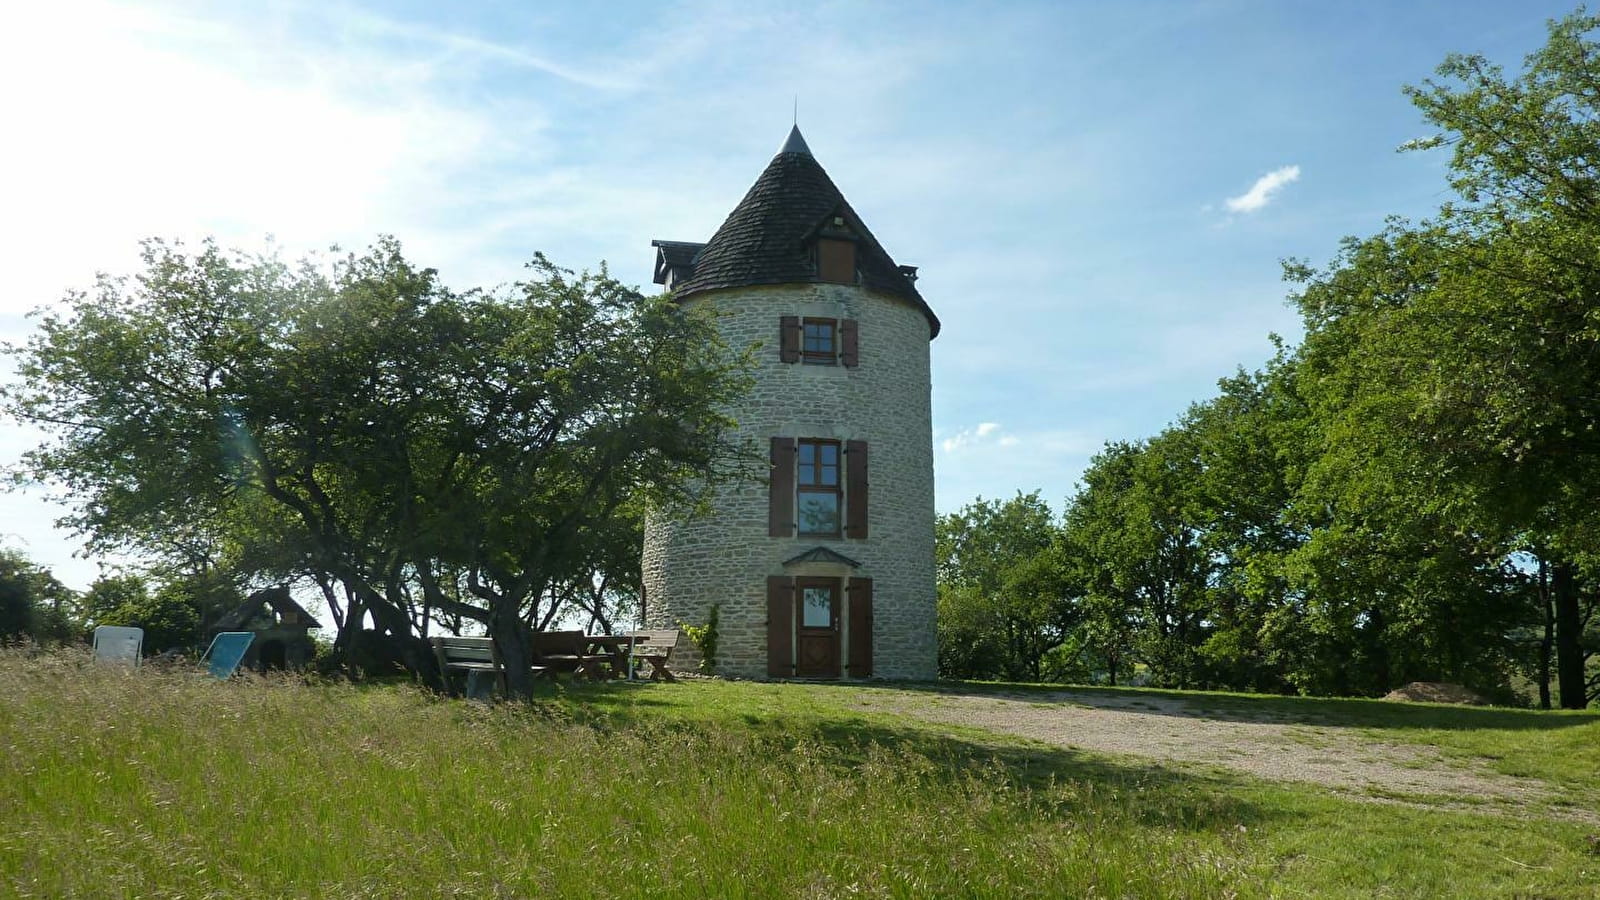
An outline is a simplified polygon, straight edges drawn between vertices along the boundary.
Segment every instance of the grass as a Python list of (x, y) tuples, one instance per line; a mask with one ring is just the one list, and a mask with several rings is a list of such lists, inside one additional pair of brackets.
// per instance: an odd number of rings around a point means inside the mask
[(0, 654), (0, 897), (406, 896), (601, 897), (1149, 897), (1594, 896), (1600, 865), (1576, 824), (1345, 800), (1309, 789), (1097, 757), (969, 729), (934, 727), (859, 708), (869, 688), (712, 682), (550, 688), (535, 703), (487, 705), (440, 699), (403, 685), (355, 686), (253, 678), (220, 684), (188, 671), (125, 671), (85, 666), (79, 657)]

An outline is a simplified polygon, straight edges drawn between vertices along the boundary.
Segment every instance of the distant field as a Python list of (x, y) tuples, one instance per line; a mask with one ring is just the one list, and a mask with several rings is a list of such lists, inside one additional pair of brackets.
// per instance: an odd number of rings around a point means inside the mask
[(667, 897), (1596, 897), (1600, 874), (1591, 804), (1600, 793), (1600, 716), (1164, 692), (1112, 692), (1145, 703), (1186, 702), (1203, 717), (1285, 717), (1307, 725), (1312, 754), (1321, 734), (1435, 746), (1444, 766), (1484, 769), (1572, 800), (1568, 809), (1503, 801), (1476, 808), (1468, 798), (1339, 794), (1318, 785), (1251, 777), (1224, 767), (1087, 751), (961, 721), (932, 721), (937, 708), (985, 711), (985, 693), (1031, 698), (1039, 720), (1048, 722), (1059, 696), (1022, 686), (862, 687), (711, 682), (558, 686), (531, 705), (446, 701), (404, 685), (305, 684), (292, 679), (213, 681), (191, 672), (89, 668), (78, 656), (0, 657), (0, 897), (436, 896)]

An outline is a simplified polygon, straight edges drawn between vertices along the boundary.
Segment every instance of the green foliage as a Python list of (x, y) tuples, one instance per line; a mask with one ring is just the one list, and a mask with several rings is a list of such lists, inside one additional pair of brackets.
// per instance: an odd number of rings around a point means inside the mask
[(709, 675), (715, 674), (716, 664), (720, 635), (720, 603), (714, 603), (710, 608), (706, 623), (702, 625), (695, 625), (680, 623), (679, 626), (694, 644), (701, 654), (699, 669), (701, 673)]
[(598, 565), (592, 547), (612, 544), (605, 535), (622, 511), (647, 502), (693, 504), (738, 461), (725, 408), (745, 386), (744, 365), (719, 340), (711, 314), (643, 295), (600, 273), (573, 274), (536, 255), (527, 278), (499, 291), (451, 292), (385, 237), (365, 253), (326, 263), (228, 253), (208, 242), (195, 253), (156, 240), (145, 244), (143, 271), (131, 281), (104, 277), (92, 292), (68, 296), (65, 313), (45, 315), (28, 345), (15, 351), (21, 383), (8, 393), (9, 412), (47, 428), (52, 439), (25, 457), (30, 476), (62, 485), (79, 503), (70, 521), (89, 536), (92, 548), (135, 550), (183, 571), (217, 569), (260, 581), (307, 580), (321, 588), (339, 626), (338, 651), (353, 649), (355, 632), (370, 626), (400, 663), (425, 671), (432, 656), (416, 634), (430, 617), (475, 621), (496, 636), (525, 689), (526, 629), (551, 622)]
[(71, 641), (81, 636), (80, 611), (76, 595), (55, 579), (50, 572), (34, 563), (19, 551), (0, 548), (0, 643), (26, 639), (42, 644), (55, 644)]
[(144, 652), (154, 654), (170, 650), (193, 651), (200, 640), (201, 610), (194, 598), (179, 585), (165, 585), (152, 593), (143, 577), (135, 575), (102, 576), (91, 585), (84, 598), (85, 611), (93, 625), (133, 626), (144, 629)]
[(936, 567), (939, 577), (938, 617), (940, 674), (945, 677), (1038, 680), (1044, 677), (1046, 656), (1062, 643), (1072, 624), (1071, 592), (1057, 540), (1057, 530), (1049, 507), (1036, 492), (1001, 502), (979, 500), (935, 522)]

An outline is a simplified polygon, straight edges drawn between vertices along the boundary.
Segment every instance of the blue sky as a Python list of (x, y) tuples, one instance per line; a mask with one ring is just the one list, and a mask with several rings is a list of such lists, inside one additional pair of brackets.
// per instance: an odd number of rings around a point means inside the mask
[[(1343, 235), (1373, 233), (1388, 214), (1423, 216), (1445, 199), (1444, 151), (1396, 154), (1395, 147), (1429, 131), (1402, 94), (1453, 51), (1482, 53), (1514, 71), (1570, 4), (1535, 2), (1281, 2), (809, 3), (260, 2), (246, 3), (32, 3), (11, 11), (0, 44), (0, 240), (8, 286), (0, 295), (0, 339), (25, 337), (28, 312), (90, 282), (95, 271), (130, 269), (142, 236), (218, 237), (231, 246), (259, 247), (270, 234), (291, 251), (363, 245), (388, 232), (456, 288), (512, 280), (535, 249), (574, 269), (605, 262), (625, 281), (650, 287), (651, 238), (705, 241), (784, 141), (797, 95), (800, 125), (814, 153), (897, 262), (921, 266), (920, 288), (945, 325), (933, 348), (938, 509), (1039, 488), (1059, 509), (1091, 455), (1106, 441), (1152, 435), (1239, 366), (1256, 367), (1270, 355), (1269, 332), (1297, 336), (1278, 260), (1327, 261)], [(0, 542), (24, 550), (81, 588), (96, 572), (48, 522), (59, 513), (36, 491), (0, 496)], [(8, 422), (0, 434), (0, 462), (11, 462), (37, 435)]]

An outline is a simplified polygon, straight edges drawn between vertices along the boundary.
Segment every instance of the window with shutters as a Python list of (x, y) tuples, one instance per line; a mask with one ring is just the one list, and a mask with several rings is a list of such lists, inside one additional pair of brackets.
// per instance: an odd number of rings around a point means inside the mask
[(837, 364), (853, 369), (859, 365), (859, 322), (853, 319), (816, 318), (795, 316), (781, 316), (778, 348), (781, 363)]
[(841, 529), (842, 492), (841, 487), (840, 444), (836, 441), (802, 439), (797, 442), (797, 521), (799, 534), (813, 536), (839, 536)]
[(769, 537), (811, 536), (861, 539), (868, 538), (868, 445), (859, 440), (798, 439), (775, 435), (771, 440), (769, 487)]

